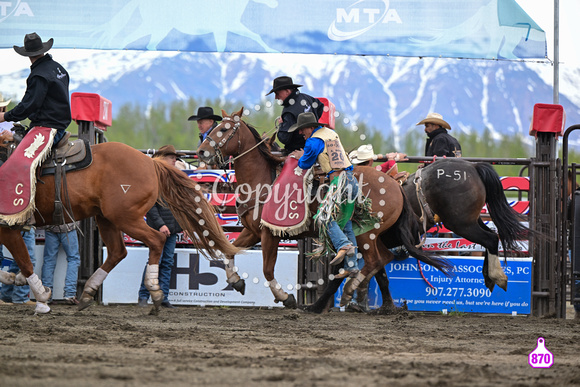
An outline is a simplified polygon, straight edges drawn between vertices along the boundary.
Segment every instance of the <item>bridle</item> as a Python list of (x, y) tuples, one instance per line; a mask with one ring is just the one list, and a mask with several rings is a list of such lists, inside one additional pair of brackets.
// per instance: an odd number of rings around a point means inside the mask
[[(222, 123), (214, 128), (206, 137), (206, 141), (209, 140), (209, 144), (213, 147), (215, 155), (219, 168), (225, 168), (228, 164), (225, 159), (221, 150), (222, 147), (226, 145), (229, 141), (235, 135), (239, 128), (242, 121), (236, 116), (239, 119), (235, 120), (230, 117), (224, 117)], [(233, 128), (229, 136), (222, 138), (219, 142), (213, 139), (210, 135), (214, 132), (221, 133), (221, 128), (218, 132), (217, 129), (227, 121), (236, 121), (233, 125)], [(241, 142), (238, 135), (238, 154), (241, 148)], [(232, 125), (232, 124), (228, 122), (224, 126), (228, 129), (227, 125)]]
[[(205, 140), (210, 139), (209, 144), (213, 147), (217, 160), (217, 162), (220, 168), (224, 168), (229, 163), (233, 162), (238, 159), (242, 157), (256, 148), (263, 143), (268, 140), (268, 136), (264, 136), (264, 138), (249, 149), (241, 153), (241, 142), (238, 135), (238, 156), (230, 158), (227, 163), (220, 149), (227, 144), (231, 138), (235, 135), (239, 128), (241, 124), (241, 120), (237, 115), (233, 119), (230, 117), (224, 117), (222, 123), (209, 133)], [(230, 134), (227, 138), (225, 137), (218, 142), (211, 137), (211, 133), (215, 131), (226, 121), (235, 121), (233, 128)], [(275, 128), (266, 134), (269, 134), (274, 130), (277, 131), (277, 128)], [(228, 129), (227, 124), (231, 125), (229, 122), (224, 125)]]

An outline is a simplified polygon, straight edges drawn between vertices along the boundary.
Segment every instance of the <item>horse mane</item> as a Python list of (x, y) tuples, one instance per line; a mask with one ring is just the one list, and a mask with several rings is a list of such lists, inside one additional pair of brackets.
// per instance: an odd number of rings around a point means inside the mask
[(285, 161), (285, 157), (281, 156), (277, 156), (271, 153), (272, 149), (271, 150), (272, 145), (269, 145), (274, 141), (267, 141), (263, 142), (264, 139), (253, 126), (245, 121), (243, 121), (253, 135), (257, 143), (262, 142), (258, 147), (257, 148), (260, 152), (272, 166), (276, 166), (280, 164)]

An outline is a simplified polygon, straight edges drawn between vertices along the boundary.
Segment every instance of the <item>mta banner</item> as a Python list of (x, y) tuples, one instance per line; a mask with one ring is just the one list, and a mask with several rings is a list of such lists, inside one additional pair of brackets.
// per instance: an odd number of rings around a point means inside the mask
[(295, 0), (290, 1), (268, 0), (174, 0), (166, 2), (150, 0), (104, 0), (93, 2), (78, 0), (13, 0), (0, 2), (0, 48), (10, 48), (14, 45), (22, 45), (24, 34), (35, 31), (44, 39), (55, 38), (55, 48), (155, 50), (210, 52), (254, 52), (442, 57), (501, 59), (546, 58), (546, 40), (544, 31), (512, 0)]

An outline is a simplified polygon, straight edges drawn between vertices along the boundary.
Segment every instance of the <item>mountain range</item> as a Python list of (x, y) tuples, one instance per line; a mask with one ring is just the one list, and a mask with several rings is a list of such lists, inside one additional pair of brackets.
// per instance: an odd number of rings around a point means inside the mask
[[(98, 51), (88, 58), (68, 62), (60, 60), (71, 76), (71, 91), (97, 93), (113, 102), (113, 120), (122, 105), (129, 103), (141, 105), (145, 109), (153, 104), (187, 99), (238, 102), (251, 111), (271, 108), (280, 109), (274, 102), (273, 95), (265, 96), (272, 86), (272, 80), (279, 75), (290, 75), (303, 91), (317, 97), (326, 97), (335, 104), (339, 119), (349, 127), (362, 123), (394, 139), (394, 149), (400, 145), (405, 134), (411, 130), (420, 130), (414, 125), (430, 112), (438, 112), (452, 125), (452, 132), (481, 133), (487, 128), (497, 140), (502, 135), (521, 134), (528, 144), (533, 144), (533, 138), (528, 135), (534, 103), (553, 103), (552, 76), (553, 68), (550, 64), (529, 62), (364, 56), (213, 53), (116, 51)], [(580, 90), (574, 86), (580, 77), (580, 68), (560, 70), (560, 104), (564, 107), (567, 117), (566, 127), (580, 122)], [(10, 90), (17, 99), (23, 95), (28, 69), (1, 77), (0, 90)], [(569, 143), (575, 147), (580, 146), (580, 140), (572, 138)], [(56, 52), (53, 59), (60, 61)]]

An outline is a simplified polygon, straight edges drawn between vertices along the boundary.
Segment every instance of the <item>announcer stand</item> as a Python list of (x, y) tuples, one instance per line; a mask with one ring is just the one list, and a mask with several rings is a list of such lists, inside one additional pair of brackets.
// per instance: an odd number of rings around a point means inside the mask
[[(91, 145), (106, 142), (105, 132), (112, 123), (112, 102), (98, 94), (76, 92), (71, 94), (71, 108), (72, 118), (78, 125), (78, 138), (85, 140)], [(79, 288), (83, 288), (87, 280), (100, 266), (102, 262), (102, 242), (99, 236), (95, 218), (91, 217), (80, 222), (79, 248), (81, 260), (81, 264), (79, 268), (79, 277), (77, 285)]]

